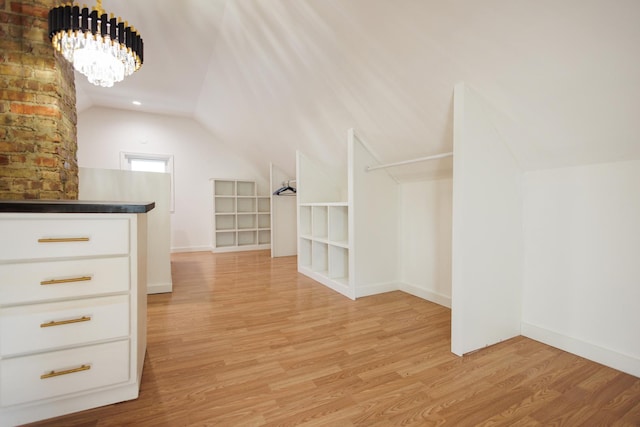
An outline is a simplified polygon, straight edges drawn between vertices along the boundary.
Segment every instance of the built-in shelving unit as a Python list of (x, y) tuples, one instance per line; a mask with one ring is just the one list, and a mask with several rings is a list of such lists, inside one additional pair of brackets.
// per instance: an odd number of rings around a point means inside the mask
[(213, 179), (213, 216), (214, 232), (212, 246), (213, 252), (226, 252), (265, 249), (270, 249), (271, 238), (270, 225), (271, 204), (270, 196), (258, 196), (255, 181), (239, 180)]
[(390, 175), (383, 173), (367, 173), (367, 166), (378, 163), (357, 138), (351, 129), (348, 134), (348, 153), (347, 170), (343, 171), (315, 161), (298, 151), (296, 158), (298, 229), (298, 271), (324, 285), (352, 299), (397, 290), (400, 282), (399, 277), (398, 237), (399, 219), (397, 206), (397, 183)]
[(349, 251), (348, 218), (348, 208), (346, 202), (338, 202), (334, 203), (305, 203), (300, 205), (300, 257), (298, 261), (299, 267), (314, 276), (319, 276), (326, 281), (334, 282), (341, 287), (349, 285)]
[(353, 280), (353, 270), (354, 257), (350, 225), (353, 213), (344, 190), (346, 183), (333, 171), (328, 171), (298, 151), (296, 158), (297, 205), (298, 257), (298, 271), (320, 283), (352, 299), (356, 297)]
[(299, 205), (299, 255), (298, 266), (300, 272), (344, 294), (348, 293), (349, 283), (349, 249), (348, 226), (348, 206), (346, 202), (334, 202), (332, 203), (303, 203)]

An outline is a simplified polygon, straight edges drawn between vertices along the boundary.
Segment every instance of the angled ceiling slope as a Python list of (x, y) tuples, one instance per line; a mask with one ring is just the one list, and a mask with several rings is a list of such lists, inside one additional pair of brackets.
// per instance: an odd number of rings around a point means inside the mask
[[(452, 150), (452, 89), (457, 82), (464, 81), (503, 113), (504, 135), (516, 135), (513, 150), (524, 168), (533, 169), (640, 158), (640, 60), (636, 52), (640, 41), (640, 2), (633, 0), (566, 0), (486, 1), (336, 0), (179, 0), (106, 0), (104, 7), (126, 18), (139, 29), (145, 40), (145, 65), (136, 75), (110, 89), (93, 87), (78, 77), (79, 106), (97, 105), (128, 109), (135, 98), (147, 112), (190, 116), (201, 122), (215, 137), (239, 150), (266, 174), (271, 161), (292, 175), (296, 148), (338, 169), (346, 163), (346, 129), (354, 127), (383, 163), (420, 157)], [(451, 162), (445, 160), (388, 170), (402, 181), (450, 173)]]

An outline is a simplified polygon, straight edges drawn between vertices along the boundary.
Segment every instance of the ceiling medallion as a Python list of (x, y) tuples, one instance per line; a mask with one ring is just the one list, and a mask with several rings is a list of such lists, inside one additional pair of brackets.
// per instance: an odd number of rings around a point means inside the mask
[(102, 8), (102, 0), (97, 0), (94, 8), (90, 10), (85, 6), (81, 8), (77, 5), (69, 4), (53, 8), (49, 13), (49, 36), (55, 49), (61, 53), (74, 67), (78, 71), (87, 77), (89, 81), (95, 85), (105, 87), (112, 87), (115, 82), (119, 82), (139, 69), (143, 62), (143, 40), (135, 29), (126, 22), (122, 22), (121, 18), (116, 19), (112, 13), (109, 17)]

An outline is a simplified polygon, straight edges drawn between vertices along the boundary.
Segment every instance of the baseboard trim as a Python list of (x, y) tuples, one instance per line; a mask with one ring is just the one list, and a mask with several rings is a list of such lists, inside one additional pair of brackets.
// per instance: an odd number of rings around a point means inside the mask
[(172, 247), (170, 251), (172, 253), (177, 253), (196, 252), (200, 252), (211, 251), (213, 247), (209, 246), (199, 246), (195, 247)]
[(441, 294), (421, 288), (415, 285), (404, 283), (399, 283), (399, 290), (415, 296), (446, 307), (451, 309), (451, 298)]
[(364, 285), (356, 286), (356, 298), (380, 294), (388, 292), (396, 291), (399, 289), (397, 283), (393, 282), (394, 283), (383, 283)]
[(259, 245), (254, 245), (234, 246), (226, 247), (212, 248), (210, 252), (217, 253), (241, 252), (246, 251), (267, 250), (271, 249), (271, 244), (261, 244)]
[(312, 269), (302, 266), (298, 266), (298, 272), (305, 275), (331, 289), (351, 299), (355, 299), (350, 291), (348, 284), (342, 283), (339, 281), (333, 280), (329, 278), (323, 274), (319, 272), (313, 271)]
[(540, 327), (522, 321), (521, 326), (521, 335), (582, 357), (640, 378), (640, 359), (608, 349)]
[(172, 281), (171, 283), (167, 283), (149, 284), (147, 286), (147, 294), (155, 294), (172, 292)]

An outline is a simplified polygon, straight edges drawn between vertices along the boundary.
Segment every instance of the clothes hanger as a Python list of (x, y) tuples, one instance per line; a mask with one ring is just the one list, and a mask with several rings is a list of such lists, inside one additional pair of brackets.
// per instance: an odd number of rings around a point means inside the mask
[[(283, 195), (295, 195), (296, 191), (297, 192), (296, 188), (290, 186), (290, 181), (285, 182), (282, 183), (282, 187), (275, 191), (273, 194), (278, 196)], [(290, 192), (294, 194), (290, 194), (286, 192)], [(283, 194), (283, 193), (287, 193), (288, 194)]]

